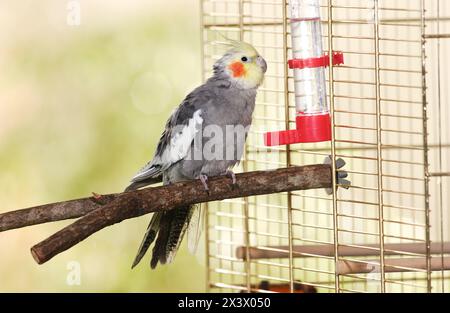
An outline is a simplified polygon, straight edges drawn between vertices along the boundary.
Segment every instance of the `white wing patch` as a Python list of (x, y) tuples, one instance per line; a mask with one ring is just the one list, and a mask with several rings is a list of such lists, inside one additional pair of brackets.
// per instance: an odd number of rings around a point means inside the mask
[(188, 124), (179, 129), (175, 129), (172, 138), (170, 139), (170, 143), (163, 152), (158, 163), (162, 165), (170, 165), (186, 157), (189, 151), (196, 134), (200, 131), (203, 120), (201, 116), (201, 109), (195, 111), (192, 118), (188, 120)]
[(203, 119), (201, 116), (201, 108), (200, 110), (195, 111), (193, 115), (189, 120), (187, 125), (177, 125), (173, 126), (170, 132), (171, 136), (169, 143), (165, 148), (161, 155), (156, 157), (131, 179), (133, 181), (137, 181), (143, 178), (152, 177), (153, 174), (162, 172), (173, 164), (186, 157), (190, 150), (191, 145), (196, 135), (201, 129)]

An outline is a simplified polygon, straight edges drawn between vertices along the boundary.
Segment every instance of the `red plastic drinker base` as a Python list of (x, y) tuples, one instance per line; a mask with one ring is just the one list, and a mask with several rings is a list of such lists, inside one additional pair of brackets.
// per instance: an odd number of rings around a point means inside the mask
[(296, 118), (296, 128), (298, 129), (293, 130), (270, 132), (264, 134), (264, 141), (266, 146), (273, 146), (300, 143), (306, 143), (327, 141), (331, 140), (331, 119), (329, 113), (317, 115), (298, 115)]

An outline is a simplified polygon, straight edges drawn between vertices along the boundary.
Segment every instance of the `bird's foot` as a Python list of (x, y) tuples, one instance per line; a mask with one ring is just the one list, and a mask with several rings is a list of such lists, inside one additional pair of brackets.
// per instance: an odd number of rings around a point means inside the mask
[[(336, 188), (341, 187), (348, 190), (351, 185), (351, 181), (346, 179), (348, 175), (348, 172), (342, 169), (345, 165), (346, 163), (342, 158), (338, 158), (335, 162), (336, 174), (336, 181), (337, 185)], [(332, 160), (331, 156), (327, 156), (324, 161), (323, 163), (326, 164), (331, 164)], [(333, 192), (332, 188), (327, 188), (325, 189), (327, 193), (327, 194), (331, 195)]]
[(232, 180), (232, 185), (236, 185), (236, 177), (235, 173), (231, 170), (227, 170), (225, 174), (226, 176), (231, 178)]
[(199, 178), (203, 185), (206, 192), (207, 191), (209, 194), (209, 188), (207, 183), (208, 181), (208, 176), (203, 174), (201, 174), (200, 173)]

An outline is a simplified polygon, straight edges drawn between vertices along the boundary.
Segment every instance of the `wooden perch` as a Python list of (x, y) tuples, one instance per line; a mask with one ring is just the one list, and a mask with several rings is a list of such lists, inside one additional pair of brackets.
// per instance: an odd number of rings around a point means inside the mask
[(111, 194), (109, 195), (103, 195), (99, 198), (92, 197), (79, 199), (48, 204), (20, 210), (8, 212), (0, 214), (0, 232), (13, 229), (50, 222), (76, 218), (83, 216), (92, 211), (99, 208), (103, 205), (116, 199), (118, 194)]
[[(331, 257), (335, 255), (334, 244), (324, 244), (322, 245), (294, 245), (292, 249), (294, 258), (315, 257)], [(426, 254), (426, 247), (425, 243), (384, 243), (384, 255), (411, 255)], [(259, 247), (249, 247), (249, 259), (289, 258), (289, 246), (263, 246)], [(361, 244), (350, 246), (342, 245), (338, 246), (339, 256), (378, 256), (380, 253), (380, 244)], [(442, 244), (439, 242), (434, 242), (430, 244), (430, 254), (450, 253), (450, 242), (445, 242)], [(246, 259), (246, 247), (241, 246), (236, 248), (236, 257), (240, 259)]]
[(209, 180), (209, 192), (205, 191), (201, 182), (197, 180), (177, 183), (172, 185), (150, 188), (117, 194), (101, 196), (99, 199), (87, 198), (47, 205), (21, 210), (0, 215), (0, 231), (41, 223), (83, 216), (72, 224), (68, 226), (31, 248), (31, 253), (38, 264), (45, 263), (53, 257), (77, 244), (99, 230), (127, 219), (158, 211), (169, 210), (176, 207), (212, 201), (258, 195), (300, 190), (331, 187), (331, 165), (320, 164), (307, 166), (283, 168), (275, 170), (250, 172), (236, 175), (237, 183), (232, 185), (229, 177), (214, 177)]
[[(425, 256), (421, 257), (385, 258), (385, 272), (397, 272), (426, 271), (427, 265), (425, 255), (427, 253), (426, 245), (421, 243), (388, 243), (384, 245), (384, 254), (390, 256), (423, 255)], [(360, 273), (380, 272), (379, 260), (350, 260), (340, 259), (338, 263), (338, 268), (337, 272), (341, 275)], [(330, 244), (322, 245), (295, 245), (292, 250), (294, 258), (315, 257), (331, 257), (335, 255), (334, 249), (334, 245)], [(442, 259), (437, 255), (450, 253), (450, 242), (435, 242), (430, 244), (430, 253), (434, 255), (431, 260), (431, 271), (446, 270), (450, 270), (450, 257), (446, 256)], [(249, 247), (249, 254), (250, 259), (289, 258), (289, 246), (267, 246), (265, 247)], [(380, 256), (379, 244), (362, 244), (360, 245), (349, 246), (339, 245), (339, 257), (343, 257)], [(246, 248), (242, 246), (236, 248), (236, 258), (246, 260)]]

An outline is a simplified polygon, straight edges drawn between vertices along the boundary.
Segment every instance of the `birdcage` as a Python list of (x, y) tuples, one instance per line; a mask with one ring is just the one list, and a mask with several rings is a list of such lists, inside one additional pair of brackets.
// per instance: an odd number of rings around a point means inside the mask
[[(352, 185), (350, 189), (335, 188), (331, 196), (319, 189), (250, 197), (209, 204), (206, 222), (207, 287), (214, 292), (439, 292), (450, 291), (450, 235), (447, 229), (450, 216), (449, 205), (449, 150), (448, 126), (443, 123), (450, 115), (444, 104), (449, 95), (445, 84), (449, 66), (446, 56), (450, 48), (450, 2), (439, 0), (319, 0), (323, 51), (331, 58), (325, 70), (326, 100), (331, 111), (331, 141), (297, 143), (288, 145), (266, 146), (264, 140), (265, 132), (296, 128), (296, 78), (288, 65), (293, 56), (291, 29), (293, 17), (287, 0), (202, 0), (201, 17), (204, 77), (210, 76), (213, 63), (224, 53), (220, 35), (252, 43), (269, 64), (264, 83), (259, 89), (253, 123), (239, 170), (244, 171), (273, 169), (286, 166), (319, 163), (327, 156), (344, 159)], [(344, 55), (344, 64), (336, 65), (331, 59), (336, 50)], [(339, 183), (333, 178), (333, 187)]]

